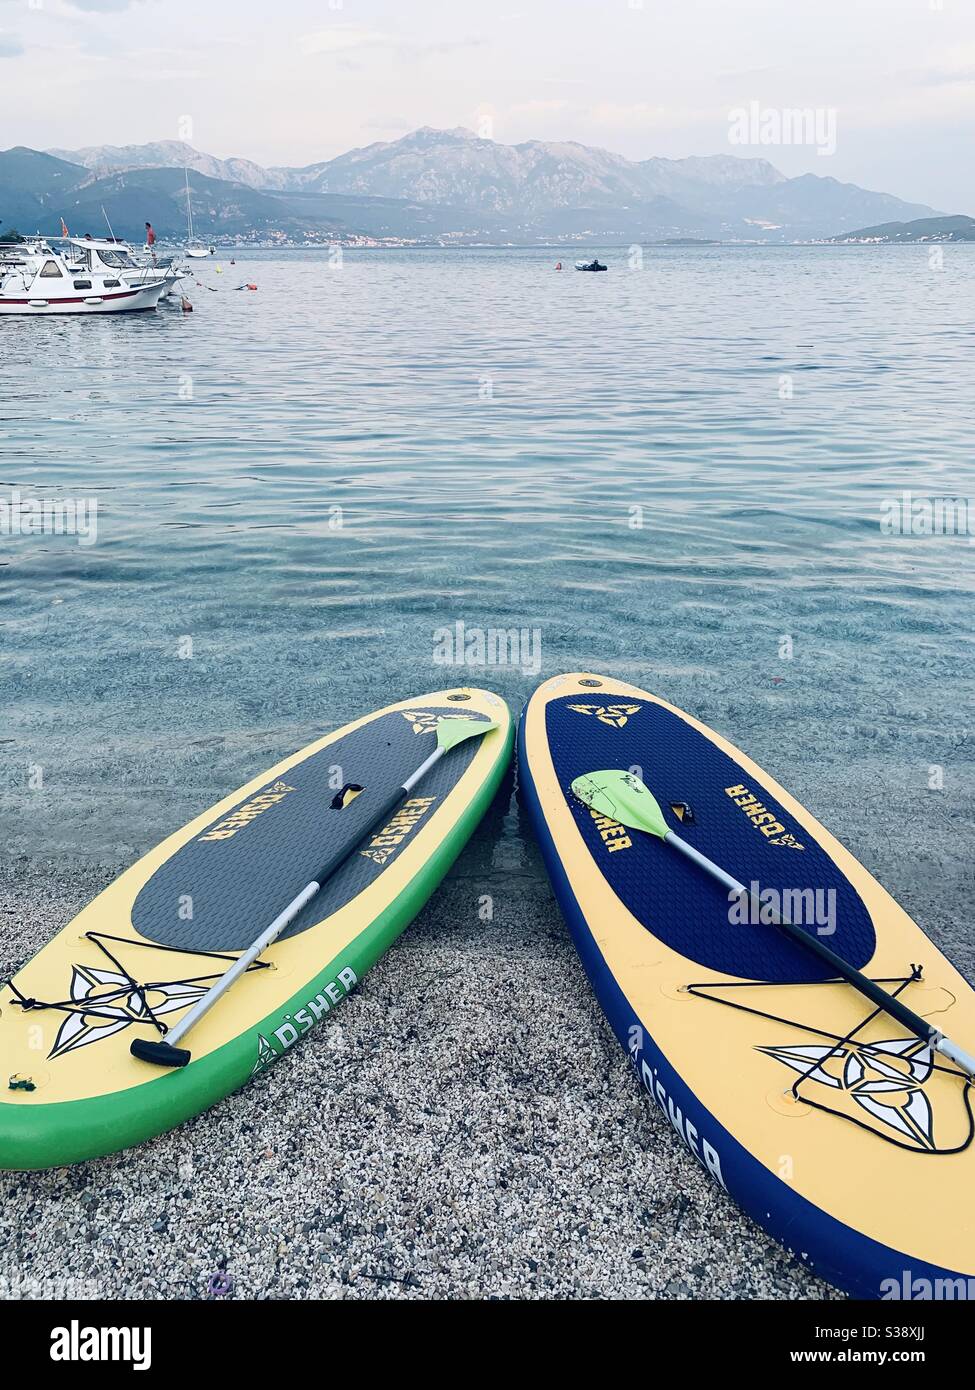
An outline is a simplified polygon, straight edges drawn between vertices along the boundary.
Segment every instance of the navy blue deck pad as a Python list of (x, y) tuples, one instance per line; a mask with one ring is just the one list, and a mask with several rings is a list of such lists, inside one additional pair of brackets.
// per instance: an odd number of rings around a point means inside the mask
[[(570, 792), (576, 776), (606, 768), (638, 769), (676, 833), (747, 885), (757, 881), (761, 889), (792, 890), (819, 889), (832, 895), (819, 898), (835, 912), (835, 931), (821, 939), (852, 965), (862, 969), (875, 953), (875, 932), (863, 900), (839, 868), (750, 773), (680, 717), (661, 706), (600, 690), (597, 699), (569, 696), (547, 703), (547, 735), (555, 770), (585, 843), (610, 886), (631, 913), (661, 941), (703, 967), (738, 977), (780, 983), (813, 981), (829, 977), (829, 969), (770, 925), (729, 922), (729, 904), (723, 888), (681, 854), (654, 837), (634, 831), (622, 838), (602, 835), (596, 816)], [(669, 806), (684, 801), (693, 808), (694, 824), (682, 824)], [(756, 814), (749, 793), (766, 809), (764, 821)], [(803, 846), (790, 848), (789, 836)], [(745, 787), (737, 797), (728, 791)]]

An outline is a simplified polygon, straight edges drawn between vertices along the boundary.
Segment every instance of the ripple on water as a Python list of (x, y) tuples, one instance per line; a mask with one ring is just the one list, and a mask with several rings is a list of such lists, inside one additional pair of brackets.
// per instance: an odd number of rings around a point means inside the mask
[[(816, 768), (857, 767), (874, 735), (925, 710), (924, 735), (906, 742), (918, 776), (943, 754), (959, 788), (973, 783), (969, 749), (956, 738), (971, 656), (972, 547), (963, 540), (886, 538), (878, 529), (881, 503), (907, 489), (916, 494), (972, 496), (972, 248), (950, 247), (950, 273), (935, 275), (914, 248), (647, 248), (643, 272), (616, 252), (606, 277), (554, 275), (551, 251), (349, 252), (338, 272), (317, 252), (239, 254), (261, 292), (239, 296), (207, 262), (190, 291), (196, 313), (6, 325), (31, 351), (6, 354), (0, 485), (32, 495), (98, 498), (98, 543), (7, 537), (0, 552), (0, 617), (5, 654), (0, 690), (11, 740), (0, 745), (10, 850), (36, 846), (88, 855), (144, 847), (206, 800), (254, 771), (254, 749), (284, 753), (314, 730), (387, 699), (464, 677), (495, 685), (518, 707), (536, 681), (521, 671), (446, 671), (432, 662), (438, 624), (539, 627), (544, 671), (589, 666), (652, 685), (768, 755), (817, 746)], [(43, 751), (52, 795), (27, 792), (23, 767)], [(98, 787), (99, 816), (79, 813)]]

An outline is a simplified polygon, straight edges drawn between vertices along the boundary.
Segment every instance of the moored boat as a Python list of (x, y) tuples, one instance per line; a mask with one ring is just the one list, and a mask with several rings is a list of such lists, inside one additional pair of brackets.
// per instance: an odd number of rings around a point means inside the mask
[(133, 284), (123, 278), (123, 268), (101, 264), (99, 256), (85, 260), (71, 259), (44, 240), (33, 239), (24, 244), (23, 252), (0, 265), (0, 314), (34, 315), (112, 313), (154, 309), (167, 286), (164, 274), (140, 276)]
[(194, 232), (192, 209), (192, 199), (188, 175), (188, 171), (184, 166), (184, 173), (186, 196), (187, 230), (187, 243), (184, 249), (184, 253), (188, 258), (197, 259), (207, 258), (215, 249), (211, 246), (205, 246), (200, 243)]
[(140, 286), (161, 277), (166, 281), (163, 293), (179, 294), (178, 283), (187, 274), (177, 265), (174, 256), (159, 256), (153, 247), (140, 259), (126, 242), (111, 238), (103, 239), (87, 236), (65, 238), (65, 257), (73, 266), (79, 265), (86, 271), (113, 272), (128, 285)]

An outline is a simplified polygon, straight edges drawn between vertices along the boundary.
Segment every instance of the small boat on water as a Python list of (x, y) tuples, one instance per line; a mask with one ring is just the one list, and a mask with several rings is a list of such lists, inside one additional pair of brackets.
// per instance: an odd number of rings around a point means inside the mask
[(184, 166), (184, 174), (186, 194), (187, 228), (187, 244), (184, 250), (187, 257), (194, 259), (206, 258), (214, 252), (214, 248), (210, 246), (205, 246), (195, 237), (193, 223), (191, 195), (187, 169)]
[[(76, 254), (56, 249), (48, 242), (38, 237), (0, 253), (0, 314), (32, 315), (114, 313), (155, 309), (168, 284), (165, 274), (143, 272), (136, 265), (134, 283), (125, 280), (126, 267), (102, 264), (100, 256), (87, 256), (82, 261)], [(78, 243), (87, 250), (89, 245), (83, 239), (67, 238), (69, 242)]]
[(597, 257), (591, 262), (575, 261), (575, 270), (580, 271), (594, 272), (605, 271), (608, 269), (607, 265), (599, 262)]
[(114, 271), (127, 285), (141, 285), (161, 277), (166, 281), (163, 296), (169, 294), (179, 297), (179, 283), (187, 274), (178, 266), (174, 256), (159, 256), (153, 247), (148, 248), (148, 253), (139, 256), (127, 243), (116, 238), (102, 239), (87, 236), (65, 238), (65, 259), (71, 264), (87, 271)]

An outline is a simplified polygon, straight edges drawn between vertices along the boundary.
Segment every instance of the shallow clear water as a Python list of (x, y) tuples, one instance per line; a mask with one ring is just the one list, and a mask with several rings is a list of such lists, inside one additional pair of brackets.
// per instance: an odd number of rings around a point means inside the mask
[[(972, 886), (972, 547), (966, 536), (884, 536), (880, 508), (906, 488), (917, 497), (973, 496), (975, 247), (947, 247), (938, 271), (925, 248), (647, 248), (643, 270), (611, 250), (609, 274), (555, 273), (556, 251), (349, 251), (339, 269), (317, 252), (251, 253), (203, 264), (191, 314), (0, 322), (0, 496), (98, 498), (97, 543), (84, 547), (73, 536), (0, 536), (0, 762), (4, 851), (59, 859), (128, 860), (217, 797), (320, 732), (390, 700), (464, 681), (494, 686), (519, 708), (539, 679), (563, 669), (598, 669), (645, 685), (711, 723), (770, 768), (881, 872), (947, 907)], [(537, 628), (542, 669), (445, 668), (434, 661), (436, 629), (461, 621), (470, 629)], [(534, 866), (515, 816), (509, 816), (494, 864)]]

